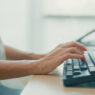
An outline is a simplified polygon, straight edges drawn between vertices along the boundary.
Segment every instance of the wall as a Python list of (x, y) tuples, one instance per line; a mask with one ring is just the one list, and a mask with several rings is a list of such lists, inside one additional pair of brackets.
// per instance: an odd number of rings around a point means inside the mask
[(17, 48), (25, 50), (26, 44), (27, 25), (28, 21), (28, 5), (27, 7), (28, 3), (27, 0), (0, 0), (0, 33), (5, 44), (7, 44)]
[(12, 46), (26, 51), (40, 53), (44, 53), (49, 51), (54, 48), (58, 44), (73, 40), (75, 40), (87, 32), (95, 28), (95, 11), (94, 13), (95, 7), (95, 0), (52, 0), (2, 0), (4, 1), (0, 1), (0, 32), (4, 42)]

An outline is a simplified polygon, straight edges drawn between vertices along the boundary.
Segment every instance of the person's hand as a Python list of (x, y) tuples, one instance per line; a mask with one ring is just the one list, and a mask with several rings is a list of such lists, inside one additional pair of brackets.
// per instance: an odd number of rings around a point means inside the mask
[(47, 74), (55, 69), (55, 68), (61, 64), (66, 60), (70, 58), (79, 58), (83, 60), (85, 60), (83, 53), (84, 55), (84, 51), (86, 51), (86, 48), (82, 45), (78, 43), (74, 42), (70, 42), (68, 43), (59, 45), (59, 46), (49, 53), (38, 62), (40, 63), (35, 65), (37, 65), (35, 70), (35, 74)]

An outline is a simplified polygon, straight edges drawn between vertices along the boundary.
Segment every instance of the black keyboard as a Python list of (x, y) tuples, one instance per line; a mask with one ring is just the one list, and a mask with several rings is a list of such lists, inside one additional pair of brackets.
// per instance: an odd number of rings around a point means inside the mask
[(86, 59), (86, 61), (84, 62), (79, 59), (69, 59), (64, 63), (63, 70), (63, 82), (65, 86), (73, 86), (79, 84), (91, 82), (95, 82), (95, 52), (87, 51), (89, 52), (85, 52), (84, 55)]

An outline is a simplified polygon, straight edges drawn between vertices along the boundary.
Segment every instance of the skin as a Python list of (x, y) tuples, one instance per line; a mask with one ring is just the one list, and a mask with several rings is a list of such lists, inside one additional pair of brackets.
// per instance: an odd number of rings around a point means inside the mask
[[(46, 54), (42, 54), (42, 55), (40, 54), (28, 53), (17, 50), (12, 48), (8, 46), (5, 46), (5, 51), (7, 58), (7, 60), (3, 61), (5, 60), (0, 60), (0, 79), (5, 79), (21, 77), (29, 75), (38, 74), (47, 74), (55, 69), (56, 69), (56, 67), (63, 63), (66, 60), (70, 58), (79, 58), (83, 60), (84, 62), (85, 60), (84, 55), (83, 55), (86, 50), (86, 48), (82, 45), (78, 43), (74, 42), (70, 42), (68, 43), (62, 44), (58, 46), (53, 50), (50, 52)], [(33, 60), (37, 60), (35, 62), (31, 61)]]

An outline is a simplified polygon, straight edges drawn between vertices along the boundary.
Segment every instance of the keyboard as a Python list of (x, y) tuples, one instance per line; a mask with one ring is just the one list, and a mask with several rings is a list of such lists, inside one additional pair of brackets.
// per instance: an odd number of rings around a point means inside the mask
[(84, 54), (86, 61), (84, 62), (80, 59), (69, 59), (65, 61), (63, 68), (63, 82), (65, 86), (74, 86), (80, 84), (91, 82), (95, 82), (95, 52), (91, 51), (88, 51), (84, 53)]

